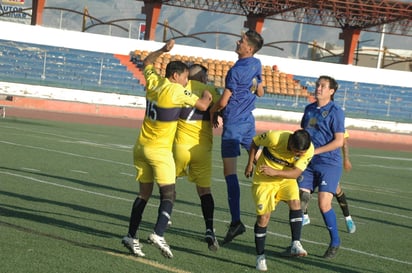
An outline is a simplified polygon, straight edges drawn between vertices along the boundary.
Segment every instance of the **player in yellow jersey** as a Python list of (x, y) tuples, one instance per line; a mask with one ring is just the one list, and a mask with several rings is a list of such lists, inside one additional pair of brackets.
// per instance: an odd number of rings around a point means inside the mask
[[(346, 199), (346, 196), (341, 186), (341, 183), (338, 184), (336, 191), (335, 197), (342, 211), (347, 229), (348, 233), (355, 233), (356, 229), (356, 226), (350, 214), (349, 209), (348, 203)], [(342, 147), (343, 165), (344, 170), (349, 171), (353, 168), (349, 157), (349, 147), (348, 140), (349, 134), (347, 130), (345, 130), (344, 137), (344, 143)], [(307, 209), (307, 204), (305, 209), (303, 207), (304, 212), (303, 225), (310, 224), (310, 220)]]
[[(209, 251), (218, 251), (219, 245), (214, 233), (213, 221), (214, 215), (214, 200), (211, 191), (212, 161), (213, 132), (211, 123), (210, 122), (209, 111), (201, 111), (191, 107), (187, 107), (182, 110), (179, 120), (174, 145), (174, 154), (177, 176), (188, 176), (188, 181), (196, 183), (196, 189), (200, 199), (202, 212), (206, 227), (205, 240), (208, 244)], [(211, 85), (207, 85), (207, 69), (203, 66), (199, 64), (193, 64), (189, 69), (189, 81), (185, 89), (192, 91), (193, 94), (200, 96), (204, 90), (208, 90), (212, 94), (213, 102), (217, 101), (219, 95), (215, 87)]]
[(193, 94), (184, 87), (188, 80), (188, 66), (181, 61), (173, 61), (167, 64), (165, 78), (161, 77), (154, 68), (154, 62), (162, 53), (170, 51), (174, 45), (174, 40), (169, 40), (161, 49), (151, 52), (144, 60), (144, 74), (146, 81), (146, 110), (140, 133), (134, 146), (134, 164), (137, 170), (136, 179), (139, 183), (140, 191), (133, 204), (129, 224), (128, 235), (123, 238), (122, 242), (133, 254), (141, 257), (146, 255), (142, 252), (137, 232), (141, 222), (143, 213), (147, 203), (152, 194), (154, 183), (159, 186), (160, 200), (157, 219), (153, 233), (149, 235), (148, 241), (160, 249), (163, 255), (168, 258), (174, 257), (169, 246), (163, 236), (172, 212), (175, 196), (175, 187), (176, 171), (172, 152), (172, 148), (179, 116), (183, 107), (193, 107), (205, 111), (209, 106), (213, 97), (208, 91), (204, 91), (201, 98)]
[[(294, 132), (286, 131), (270, 131), (254, 136), (249, 155), (249, 159), (245, 171), (245, 176), (249, 178), (253, 176), (252, 193), (255, 203), (257, 218), (254, 228), (256, 252), (257, 252), (256, 269), (263, 271), (267, 271), (265, 255), (265, 244), (267, 229), (270, 220), (271, 212), (275, 210), (277, 204), (281, 201), (287, 202), (289, 209), (289, 220), (291, 231), (291, 235), (292, 242), (284, 254), (288, 256), (306, 256), (307, 252), (303, 248), (300, 242), (302, 223), (302, 212), (299, 197), (299, 188), (296, 180), (307, 167), (313, 156), (314, 152), (314, 146), (311, 142), (311, 137), (307, 131), (301, 129)], [(260, 147), (263, 148), (260, 156), (256, 157)], [(254, 170), (254, 161), (257, 163)]]

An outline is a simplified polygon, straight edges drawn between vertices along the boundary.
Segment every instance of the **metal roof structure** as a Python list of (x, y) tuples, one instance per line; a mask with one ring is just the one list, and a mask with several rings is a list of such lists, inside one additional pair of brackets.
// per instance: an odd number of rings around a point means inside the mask
[[(162, 5), (201, 10), (241, 16), (246, 16), (245, 27), (253, 29), (261, 33), (265, 20), (275, 20), (329, 27), (339, 28), (343, 31), (338, 37), (344, 41), (344, 49), (343, 64), (352, 64), (354, 55), (361, 31), (365, 31), (412, 37), (412, 1), (364, 0), (272, 0), (255, 1), (253, 0), (223, 1), (198, 0), (135, 0), (144, 3), (142, 13), (146, 14), (146, 23), (145, 40), (154, 40)], [(42, 24), (42, 14), (46, 0), (33, 0), (32, 5), (33, 9), (32, 25)]]
[(147, 4), (160, 3), (164, 5), (208, 11), (250, 17), (260, 17), (270, 20), (276, 20), (322, 26), (340, 28), (351, 28), (374, 32), (382, 32), (383, 25), (386, 25), (385, 29), (385, 33), (390, 34), (408, 36), (412, 36), (412, 2), (367, 0), (331, 0), (327, 1), (299, 0), (270, 0), (256, 1), (246, 0), (234, 1), (182, 0), (136, 0)]
[(356, 47), (362, 30), (390, 34), (412, 37), (412, 2), (365, 0), (322, 0), (318, 1), (312, 0), (271, 0), (255, 1), (251, 0), (225, 1), (193, 0), (135, 0), (144, 2), (143, 12), (146, 16), (146, 28), (145, 39), (153, 40), (162, 5), (166, 5), (184, 8), (188, 8), (221, 13), (244, 16), (246, 17), (245, 27), (253, 29), (261, 33), (264, 25), (264, 20), (267, 19), (338, 28), (343, 29), (338, 38), (344, 40), (344, 47), (343, 64), (352, 64)]

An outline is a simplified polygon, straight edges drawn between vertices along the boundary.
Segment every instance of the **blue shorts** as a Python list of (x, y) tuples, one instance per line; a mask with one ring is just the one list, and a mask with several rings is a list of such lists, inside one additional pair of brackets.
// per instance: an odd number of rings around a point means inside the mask
[(341, 178), (342, 172), (342, 165), (317, 164), (309, 164), (309, 165), (299, 178), (298, 183), (300, 189), (307, 189), (313, 192), (318, 186), (318, 192), (330, 192), (335, 194), (337, 186)]
[(223, 126), (222, 138), (221, 147), (221, 154), (222, 158), (227, 158), (240, 156), (240, 145), (249, 152), (253, 138), (256, 134), (254, 118), (252, 114), (248, 120), (241, 121)]

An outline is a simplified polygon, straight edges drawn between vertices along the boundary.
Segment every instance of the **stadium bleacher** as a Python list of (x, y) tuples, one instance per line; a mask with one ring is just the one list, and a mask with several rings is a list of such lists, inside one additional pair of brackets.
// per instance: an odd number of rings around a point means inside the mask
[[(18, 42), (4, 40), (0, 40), (1, 53), (0, 58), (0, 81), (4, 81), (60, 87), (84, 90), (144, 96), (144, 80), (138, 72), (132, 70), (141, 67), (141, 62), (148, 53), (147, 51), (133, 52), (128, 56), (117, 56), (113, 54)], [(412, 103), (411, 88), (346, 81), (339, 81), (340, 86), (334, 100), (342, 106), (348, 117), (384, 120), (402, 122), (410, 122), (412, 118)], [(272, 109), (301, 112), (311, 99), (310, 94), (314, 89), (316, 78), (287, 74), (277, 69), (276, 65), (270, 66), (262, 66), (264, 84), (266, 89), (266, 95), (257, 99), (257, 108)], [(180, 60), (190, 63), (201, 63), (209, 69), (209, 80), (222, 90), (225, 76), (233, 62), (189, 56), (164, 54), (155, 65), (160, 73), (164, 73), (166, 65), (170, 60)]]
[(0, 40), (1, 55), (0, 56), (0, 80), (21, 83), (70, 88), (75, 89), (124, 94), (144, 95), (144, 85), (129, 71), (119, 61), (113, 54), (57, 47), (42, 45)]

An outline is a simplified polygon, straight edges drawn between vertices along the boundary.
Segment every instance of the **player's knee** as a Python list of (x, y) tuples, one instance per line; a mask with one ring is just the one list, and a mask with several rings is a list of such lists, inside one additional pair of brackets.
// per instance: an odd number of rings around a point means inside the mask
[(299, 193), (300, 193), (300, 197), (301, 209), (304, 210), (306, 209), (309, 203), (311, 196), (312, 195), (308, 192), (300, 190)]
[(174, 202), (176, 198), (175, 184), (170, 184), (172, 185), (168, 185), (160, 187), (160, 194), (161, 200), (167, 200), (173, 203), (175, 203)]

